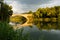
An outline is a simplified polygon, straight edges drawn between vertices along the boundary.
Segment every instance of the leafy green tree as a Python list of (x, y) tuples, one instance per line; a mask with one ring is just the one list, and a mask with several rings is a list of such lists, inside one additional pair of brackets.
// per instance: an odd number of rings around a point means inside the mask
[(0, 14), (0, 21), (5, 22), (3, 21), (9, 22), (10, 16), (12, 15), (13, 11), (12, 12), (12, 7), (8, 5), (5, 3), (1, 2)]
[[(53, 6), (55, 7), (47, 8), (49, 7), (44, 8), (40, 8), (33, 14), (34, 18), (34, 24), (38, 26), (39, 28), (44, 29), (44, 28), (47, 29), (60, 29), (60, 24), (59, 26), (60, 22), (60, 6)], [(43, 25), (44, 26), (41, 25), (42, 23)], [(50, 26), (50, 24), (51, 24), (51, 25)], [(53, 26), (54, 26), (54, 27), (53, 28)]]
[(15, 40), (16, 37), (16, 33), (11, 25), (10, 26), (8, 22), (10, 21), (9, 20), (9, 19), (13, 12), (11, 9), (12, 9), (10, 6), (2, 2), (1, 1), (0, 13), (0, 40)]

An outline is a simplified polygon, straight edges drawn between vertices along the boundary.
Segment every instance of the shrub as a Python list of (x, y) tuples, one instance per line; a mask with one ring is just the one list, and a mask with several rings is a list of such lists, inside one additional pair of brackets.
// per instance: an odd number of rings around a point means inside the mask
[(15, 36), (16, 32), (13, 30), (12, 26), (5, 22), (1, 23), (3, 22), (0, 22), (0, 40), (14, 40), (14, 39), (16, 35)]

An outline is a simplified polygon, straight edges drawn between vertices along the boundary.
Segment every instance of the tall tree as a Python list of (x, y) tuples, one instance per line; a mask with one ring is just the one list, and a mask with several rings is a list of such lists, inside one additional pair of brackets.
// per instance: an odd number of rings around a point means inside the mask
[(13, 8), (5, 3), (1, 2), (0, 14), (0, 21), (5, 22), (3, 21), (9, 22), (9, 19), (13, 12), (12, 9)]

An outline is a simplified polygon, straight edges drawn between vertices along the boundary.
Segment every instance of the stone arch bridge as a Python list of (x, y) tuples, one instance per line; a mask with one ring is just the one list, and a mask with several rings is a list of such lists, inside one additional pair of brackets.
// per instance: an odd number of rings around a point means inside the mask
[(28, 26), (32, 26), (33, 24), (32, 25), (33, 19), (33, 15), (31, 14), (13, 14), (12, 16), (20, 15), (21, 16), (25, 17), (27, 20), (24, 24), (20, 25), (22, 24), (17, 24), (17, 26), (14, 26), (14, 29), (23, 27)]

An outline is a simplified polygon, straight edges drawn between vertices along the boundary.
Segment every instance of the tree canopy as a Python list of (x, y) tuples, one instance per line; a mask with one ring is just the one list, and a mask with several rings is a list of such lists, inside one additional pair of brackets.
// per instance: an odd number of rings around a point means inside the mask
[(59, 26), (60, 22), (60, 6), (53, 6), (55, 7), (47, 8), (49, 7), (44, 8), (40, 8), (35, 12), (33, 13), (34, 17), (33, 15), (34, 19), (34, 24), (37, 25), (38, 28), (43, 29), (60, 29), (60, 24)]
[(0, 14), (0, 21), (4, 22), (3, 21), (9, 22), (9, 19), (13, 12), (12, 10), (12, 6), (10, 6), (3, 2), (1, 2)]

